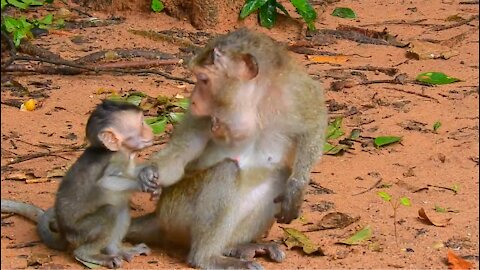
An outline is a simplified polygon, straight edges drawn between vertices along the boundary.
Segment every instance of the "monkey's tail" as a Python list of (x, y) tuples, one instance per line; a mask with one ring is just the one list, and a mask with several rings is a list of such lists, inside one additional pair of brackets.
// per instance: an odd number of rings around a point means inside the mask
[(55, 218), (54, 208), (49, 208), (44, 214), (39, 217), (37, 227), (37, 232), (42, 240), (49, 248), (62, 251), (67, 250), (69, 244), (67, 241), (60, 233), (52, 231), (51, 226), (55, 226), (58, 231), (58, 226), (57, 222)]
[(135, 218), (133, 218), (126, 237), (126, 240), (133, 243), (142, 243), (159, 244), (161, 236), (160, 235), (160, 228), (158, 218), (155, 213), (151, 213), (146, 215)]
[(38, 207), (31, 204), (15, 201), (11, 200), (1, 199), (1, 212), (4, 213), (12, 213), (20, 215), (36, 223), (38, 223), (38, 219), (44, 214), (44, 210)]
[(50, 227), (51, 222), (55, 222), (56, 226), (56, 220), (54, 214), (53, 208), (51, 208), (46, 211), (34, 205), (22, 202), (15, 201), (11, 200), (1, 199), (1, 213), (12, 213), (20, 215), (36, 223), (37, 223), (37, 232), (44, 243), (50, 248), (63, 251), (67, 249), (68, 243), (60, 234), (51, 230)]

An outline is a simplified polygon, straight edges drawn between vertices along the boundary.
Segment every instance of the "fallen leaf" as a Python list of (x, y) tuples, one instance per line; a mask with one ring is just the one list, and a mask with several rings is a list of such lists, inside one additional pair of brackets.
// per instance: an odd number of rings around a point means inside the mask
[(39, 266), (48, 263), (52, 262), (52, 260), (50, 256), (46, 254), (34, 253), (30, 255), (29, 255), (27, 259), (27, 266)]
[(364, 241), (368, 240), (371, 238), (372, 232), (371, 228), (368, 224), (367, 226), (362, 229), (363, 230), (358, 231), (353, 235), (347, 239), (342, 241), (338, 242), (340, 244), (353, 245), (357, 245)]
[(80, 259), (76, 257), (75, 258), (75, 259), (83, 264), (90, 269), (94, 269), (102, 267), (103, 266), (87, 262)]
[(47, 172), (46, 178), (60, 178), (64, 176), (67, 170), (66, 168), (62, 169), (63, 168), (56, 168)]
[(447, 257), (449, 265), (449, 269), (459, 270), (460, 269), (469, 269), (473, 266), (472, 263), (469, 262), (460, 257), (450, 250), (448, 250), (447, 255)]
[(329, 213), (324, 216), (319, 222), (317, 225), (318, 225), (320, 230), (329, 229), (344, 228), (359, 220), (360, 220), (360, 216), (354, 217), (352, 217), (346, 214), (339, 212), (332, 212), (334, 213)]
[(288, 249), (295, 248), (293, 247), (298, 247), (302, 248), (304, 253), (310, 255), (318, 255), (323, 256), (325, 255), (319, 246), (315, 245), (306, 235), (299, 231), (295, 229), (291, 228), (282, 228), (285, 234), (284, 242), (286, 245)]
[(459, 52), (445, 45), (423, 41), (416, 40), (411, 42), (410, 43), (407, 52), (415, 58), (419, 60), (432, 59), (442, 58), (443, 59), (448, 59), (459, 54)]
[(325, 55), (314, 56), (308, 55), (307, 58), (309, 60), (316, 63), (327, 63), (338, 64), (342, 64), (348, 61), (350, 59), (346, 56), (342, 55), (337, 55), (333, 56)]
[(374, 144), (377, 148), (395, 143), (401, 141), (401, 137), (395, 136), (379, 136), (374, 139)]
[(419, 216), (419, 218), (423, 221), (435, 226), (439, 227), (443, 227), (447, 226), (451, 218), (447, 218), (441, 221), (436, 220), (432, 220), (432, 218), (428, 216), (427, 215), (424, 209), (425, 208), (420, 208), (418, 212)]
[(417, 75), (416, 80), (421, 82), (438, 85), (447, 84), (448, 84), (460, 81), (460, 79), (453, 77), (451, 77), (441, 72), (427, 72)]
[(345, 7), (338, 7), (336, 8), (335, 8), (331, 15), (334, 16), (342, 18), (350, 19), (354, 19), (357, 17), (355, 13), (352, 9)]

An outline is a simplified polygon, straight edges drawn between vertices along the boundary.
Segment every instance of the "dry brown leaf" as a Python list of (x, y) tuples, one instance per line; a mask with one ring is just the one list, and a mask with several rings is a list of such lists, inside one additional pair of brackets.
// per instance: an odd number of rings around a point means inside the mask
[(25, 182), (26, 184), (43, 183), (51, 181), (51, 179), (49, 178), (37, 178), (33, 179), (26, 179)]
[(419, 216), (420, 219), (432, 225), (439, 227), (443, 227), (447, 226), (451, 218), (447, 218), (441, 221), (436, 220), (432, 220), (432, 218), (428, 216), (427, 215), (424, 209), (425, 208), (420, 208), (418, 212)]
[(357, 221), (360, 220), (360, 216), (354, 217), (352, 217), (346, 214), (339, 212), (332, 212), (334, 213), (329, 213), (322, 218), (318, 223), (319, 229), (329, 229), (344, 228)]
[(338, 64), (342, 64), (348, 61), (349, 59), (349, 57), (343, 55), (339, 55), (331, 56), (325, 55), (313, 56), (309, 55), (308, 54), (307, 59), (313, 62), (320, 63), (327, 63)]
[(469, 262), (460, 257), (450, 250), (448, 250), (447, 255), (447, 257), (449, 265), (449, 269), (459, 270), (462, 269), (469, 269), (472, 267), (472, 263)]
[(437, 59), (439, 58), (448, 59), (459, 54), (459, 52), (454, 50), (447, 46), (440, 44), (433, 43), (424, 41), (415, 40), (415, 41), (410, 42), (407, 52), (411, 54), (416, 58), (420, 60), (431, 59)]
[(27, 266), (37, 266), (45, 264), (52, 262), (52, 258), (49, 255), (45, 254), (36, 253), (32, 253), (32, 254), (28, 256), (27, 261)]

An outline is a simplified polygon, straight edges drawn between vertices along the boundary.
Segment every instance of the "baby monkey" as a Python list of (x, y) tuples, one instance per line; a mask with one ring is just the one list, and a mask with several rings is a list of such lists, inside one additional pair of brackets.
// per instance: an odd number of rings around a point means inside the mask
[[(106, 100), (95, 108), (87, 122), (86, 133), (90, 145), (68, 171), (59, 186), (54, 206), (45, 212), (37, 207), (32, 205), (2, 199), (2, 212), (10, 212), (17, 213), (38, 222), (37, 229), (41, 239), (51, 248), (59, 250), (73, 249), (74, 256), (79, 260), (112, 268), (120, 267), (123, 259), (129, 262), (135, 255), (150, 254), (150, 250), (144, 243), (129, 247), (125, 246), (122, 242), (128, 230), (131, 219), (129, 211), (129, 201), (132, 193), (137, 191), (152, 192), (157, 190), (157, 169), (151, 165), (147, 166), (136, 166), (134, 162), (135, 152), (152, 145), (153, 139), (153, 133), (150, 127), (144, 123), (144, 117), (141, 109), (134, 105), (128, 103), (111, 101)], [(140, 179), (138, 172), (144, 170)]]

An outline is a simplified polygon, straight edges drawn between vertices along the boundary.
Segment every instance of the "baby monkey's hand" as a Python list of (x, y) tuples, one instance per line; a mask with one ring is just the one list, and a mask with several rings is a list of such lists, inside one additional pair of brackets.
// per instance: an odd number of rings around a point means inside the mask
[(148, 165), (141, 169), (138, 176), (140, 184), (141, 191), (144, 192), (148, 192), (154, 194), (154, 193), (158, 193), (159, 185), (159, 177), (158, 168), (154, 165)]

